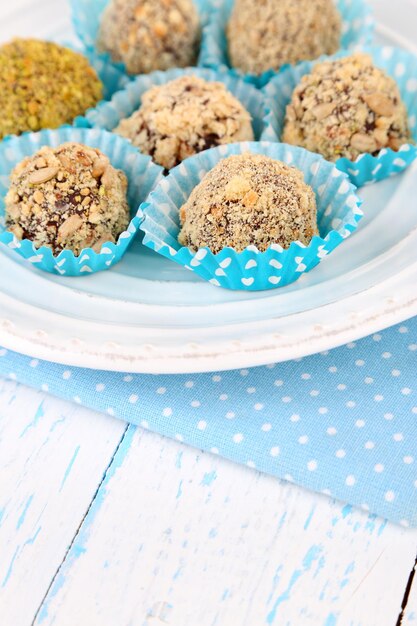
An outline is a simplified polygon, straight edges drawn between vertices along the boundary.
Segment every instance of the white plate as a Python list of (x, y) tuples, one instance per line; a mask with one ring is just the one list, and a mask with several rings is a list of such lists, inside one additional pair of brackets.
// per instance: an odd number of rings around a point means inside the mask
[[(290, 287), (254, 294), (221, 290), (201, 281), (192, 274), (135, 243), (122, 262), (109, 272), (76, 279), (56, 277), (36, 271), (6, 249), (1, 249), (0, 294), (0, 345), (33, 356), (76, 366), (147, 373), (186, 373), (247, 367), (286, 360), (329, 349), (378, 331), (417, 314), (417, 164), (402, 175), (362, 190), (365, 216), (357, 232), (317, 268)], [(13, 34), (68, 37), (68, 16), (56, 0), (19, 0), (20, 10), (0, 7), (0, 39), (5, 40)], [(382, 0), (374, 3), (380, 23), (395, 25), (395, 32), (380, 25), (379, 40), (412, 48), (413, 24), (417, 23), (417, 5), (405, 0), (394, 4)]]

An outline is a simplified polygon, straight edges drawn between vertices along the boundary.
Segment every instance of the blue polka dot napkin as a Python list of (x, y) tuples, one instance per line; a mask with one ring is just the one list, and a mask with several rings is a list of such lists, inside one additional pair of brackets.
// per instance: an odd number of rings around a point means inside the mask
[(0, 375), (7, 377), (178, 440), (313, 490), (327, 494), (406, 526), (417, 526), (417, 317), (406, 323), (344, 347), (296, 361), (245, 370), (211, 374), (163, 376), (122, 374), (73, 368), (39, 361), (0, 348)]

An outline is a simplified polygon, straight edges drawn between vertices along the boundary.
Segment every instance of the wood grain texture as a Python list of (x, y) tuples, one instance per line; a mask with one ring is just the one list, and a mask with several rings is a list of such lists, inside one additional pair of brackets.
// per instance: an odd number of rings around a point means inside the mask
[(255, 626), (276, 624), (283, 626), (394, 626), (400, 612), (402, 599), (417, 547), (417, 534), (388, 524), (351, 508), (207, 454), (203, 454), (153, 435), (129, 428), (90, 510), (37, 616), (36, 625), (142, 626), (198, 624), (202, 626)]
[(82, 410), (75, 406), (22, 387), (15, 383), (0, 381), (0, 623), (4, 626), (25, 626), (30, 624), (85, 514), (125, 429), (125, 425), (112, 419)]
[(401, 622), (398, 626), (417, 626), (417, 558), (414, 568), (410, 575), (409, 583), (409, 587), (406, 592), (406, 601)]

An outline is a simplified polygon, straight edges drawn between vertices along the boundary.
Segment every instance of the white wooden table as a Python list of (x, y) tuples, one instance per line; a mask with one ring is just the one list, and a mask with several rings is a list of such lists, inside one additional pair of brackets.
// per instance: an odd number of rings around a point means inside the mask
[(417, 531), (400, 528), (347, 506), (210, 455), (32, 390), (0, 378), (0, 626), (54, 625), (59, 626), (311, 626), (413, 626), (417, 621), (417, 575), (413, 581), (417, 544)]

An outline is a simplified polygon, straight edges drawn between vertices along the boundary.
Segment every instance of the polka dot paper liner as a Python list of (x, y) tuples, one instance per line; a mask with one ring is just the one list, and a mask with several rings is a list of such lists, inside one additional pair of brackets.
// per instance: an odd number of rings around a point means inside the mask
[[(280, 144), (264, 142), (245, 142), (215, 148), (190, 158), (171, 171), (168, 177), (161, 181), (142, 207), (144, 219), (140, 227), (145, 234), (143, 243), (163, 256), (184, 266), (215, 286), (236, 290), (247, 290), (251, 291), (266, 290), (291, 284), (316, 266), (348, 237), (356, 228), (363, 214), (359, 207), (361, 202), (347, 176), (321, 157), (302, 149)], [(179, 211), (195, 187), (209, 171), (222, 159), (235, 154), (241, 154), (249, 151), (280, 160), (301, 170), (304, 174), (305, 180), (313, 189), (316, 196), (320, 236), (314, 236), (308, 247), (299, 242), (293, 242), (287, 250), (274, 243), (266, 252), (260, 252), (254, 245), (239, 253), (228, 247), (214, 255), (208, 248), (201, 248), (195, 253), (177, 243), (180, 228)]]
[[(246, 74), (239, 70), (232, 67), (228, 56), (226, 32), (226, 28), (234, 5), (234, 0), (225, 0), (218, 9), (213, 10), (208, 21), (203, 30), (203, 35), (200, 58), (200, 65), (221, 70), (231, 69), (235, 74), (240, 76), (246, 81), (254, 84), (260, 88), (266, 85), (272, 77), (276, 75), (276, 71), (270, 70), (265, 72), (261, 75)], [(374, 20), (369, 6), (362, 0), (337, 0), (336, 4), (342, 18), (342, 25), (341, 48), (350, 48), (356, 45), (367, 44), (371, 40), (374, 27)]]
[[(50, 273), (66, 276), (82, 276), (108, 269), (120, 261), (138, 231), (140, 220), (137, 214), (139, 206), (146, 198), (162, 175), (162, 168), (152, 163), (150, 157), (142, 155), (127, 141), (116, 135), (101, 130), (80, 128), (66, 126), (56, 130), (46, 130), (36, 133), (26, 133), (18, 137), (9, 137), (0, 143), (0, 242), (38, 268)], [(113, 166), (124, 171), (128, 179), (128, 200), (131, 211), (131, 220), (126, 230), (121, 233), (116, 243), (110, 242), (104, 243), (99, 253), (90, 248), (85, 249), (77, 256), (70, 250), (65, 250), (55, 257), (51, 248), (44, 246), (38, 248), (28, 239), (20, 240), (5, 227), (5, 199), (10, 183), (9, 176), (14, 167), (27, 156), (33, 155), (43, 146), (56, 146), (69, 141), (78, 142), (98, 149), (108, 156)]]
[(121, 120), (127, 118), (140, 108), (143, 95), (154, 86), (159, 86), (186, 75), (194, 75), (207, 81), (214, 82), (221, 82), (241, 103), (251, 115), (255, 139), (259, 140), (264, 126), (263, 120), (265, 108), (264, 97), (260, 91), (249, 85), (229, 72), (219, 72), (205, 68), (174, 69), (163, 72), (159, 71), (137, 77), (128, 84), (125, 88), (113, 95), (111, 102), (103, 102), (87, 113), (84, 120), (89, 126), (112, 130), (118, 125)]
[[(409, 115), (409, 124), (413, 139), (417, 141), (417, 57), (404, 50), (392, 47), (375, 47), (357, 48), (371, 56), (376, 66), (382, 69), (396, 81)], [(354, 161), (342, 157), (335, 162), (338, 169), (348, 174), (352, 182), (358, 187), (370, 183), (379, 181), (404, 171), (417, 157), (417, 146), (413, 143), (404, 143), (397, 152), (391, 149), (383, 149), (375, 156), (368, 154), (362, 154)], [(265, 119), (265, 128), (261, 138), (266, 141), (280, 141), (283, 130), (287, 106), (290, 102), (293, 91), (303, 76), (311, 72), (314, 63), (306, 62), (292, 68), (287, 68), (274, 78), (270, 82), (264, 89), (266, 100)], [(337, 59), (348, 56), (352, 51), (342, 51), (330, 57), (323, 57), (319, 60)]]

